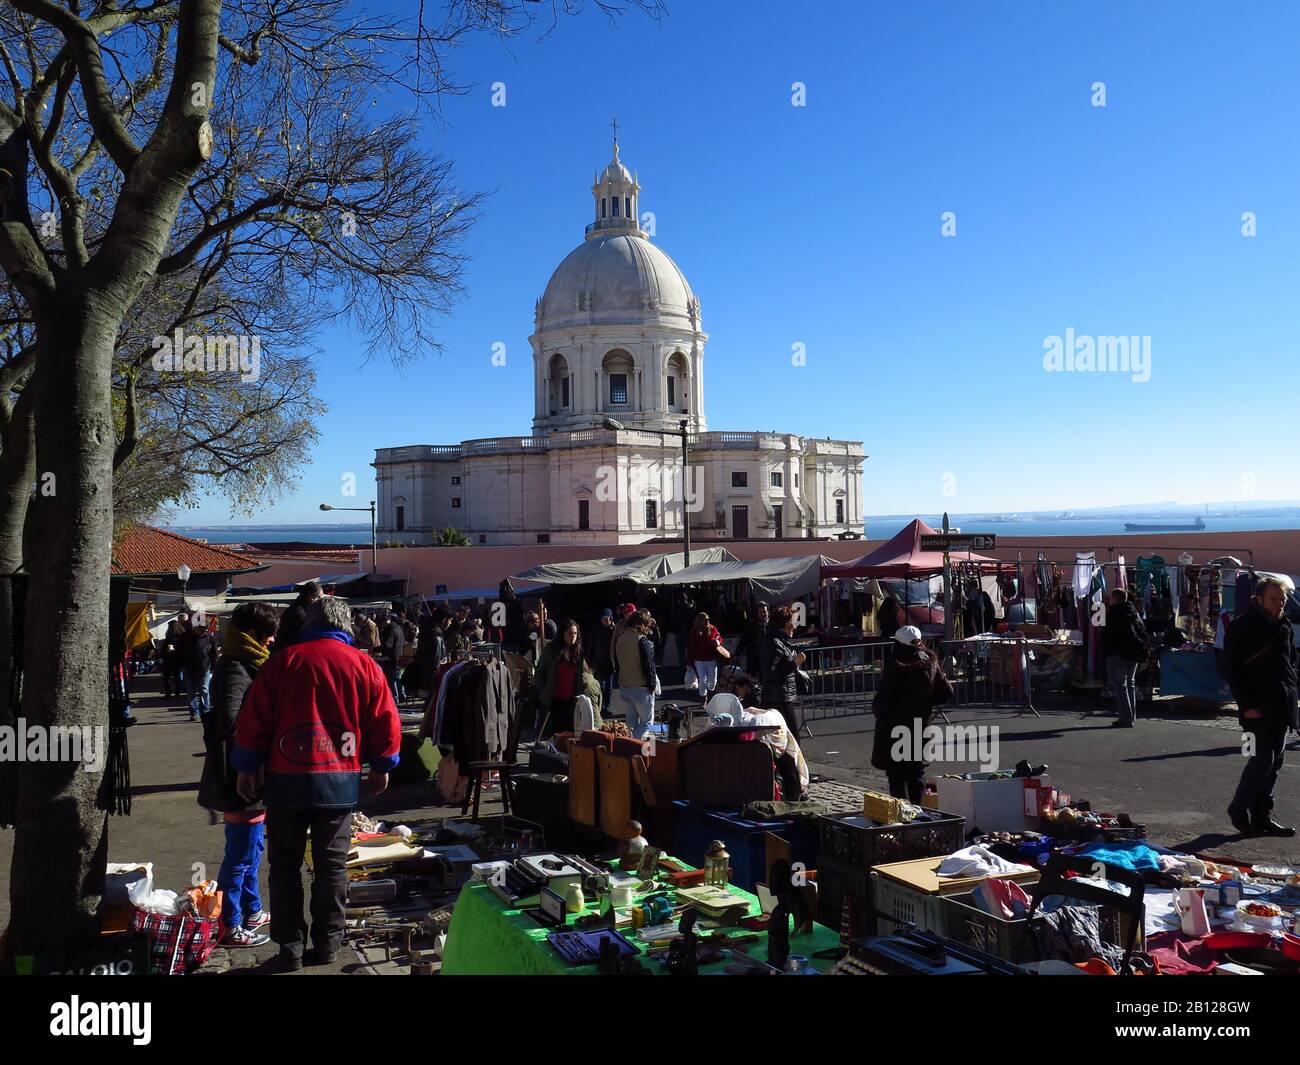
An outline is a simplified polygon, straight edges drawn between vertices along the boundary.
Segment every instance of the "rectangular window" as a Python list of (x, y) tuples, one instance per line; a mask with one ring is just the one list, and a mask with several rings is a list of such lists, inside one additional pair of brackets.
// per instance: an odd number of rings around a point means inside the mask
[(459, 509), (461, 506), (461, 497), (452, 497), (452, 505), (453, 509)]
[(604, 219), (607, 217), (607, 204), (608, 202), (606, 198), (601, 198), (601, 218)]
[(793, 487), (798, 490), (800, 483), (800, 476), (798, 470), (794, 474), (794, 480)]
[(550, 534), (537, 534), (537, 544), (550, 544)]
[(451, 484), (454, 486), (459, 486), (461, 483), (461, 476), (453, 476), (451, 479)]
[(731, 475), (731, 486), (734, 488), (743, 488), (747, 487), (747, 472), (733, 472)]
[(610, 403), (623, 405), (628, 403), (628, 387), (627, 374), (618, 373), (609, 375)]
[(646, 528), (649, 529), (658, 527), (657, 518), (657, 500), (646, 500), (645, 508)]
[(669, 406), (676, 406), (676, 378), (670, 375), (667, 379), (667, 401)]
[(620, 201), (618, 197), (612, 197), (612, 211), (613, 217), (617, 218), (620, 217)]
[(776, 488), (783, 488), (783, 475), (781, 471), (776, 470), (771, 472), (771, 487)]
[(836, 524), (844, 524), (844, 500), (840, 499), (836, 499), (835, 504), (836, 502), (835, 518)]
[(780, 539), (783, 535), (783, 505), (777, 505), (773, 507), (774, 521), (774, 536)]
[(487, 543), (487, 536), (484, 534), (480, 534), (479, 539), (479, 544), (483, 545)]
[(561, 406), (567, 408), (570, 404), (570, 378), (566, 376), (561, 383)]
[(590, 505), (589, 500), (583, 499), (578, 500), (578, 526), (579, 530), (590, 530), (590, 520), (589, 511)]
[(748, 538), (749, 533), (748, 524), (748, 507), (744, 505), (732, 505), (732, 534), (734, 538)]
[(624, 197), (624, 216), (630, 219), (632, 215), (630, 204), (630, 197)]
[(396, 531), (403, 531), (405, 526), (404, 523), (404, 506), (399, 504), (396, 508)]

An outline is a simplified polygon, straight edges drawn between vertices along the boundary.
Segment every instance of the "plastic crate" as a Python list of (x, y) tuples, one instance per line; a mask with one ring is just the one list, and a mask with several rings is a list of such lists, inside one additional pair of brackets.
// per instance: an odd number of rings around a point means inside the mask
[[(890, 935), (908, 925), (939, 935), (945, 935), (946, 909), (942, 906), (943, 895), (926, 893), (873, 872), (869, 875), (872, 904), (876, 912), (876, 935)], [(885, 915), (891, 915), (895, 920), (890, 920)]]
[(703, 867), (705, 854), (712, 840), (721, 840), (730, 856), (731, 882), (752, 893), (757, 882), (768, 882), (766, 837), (769, 832), (786, 840), (790, 845), (790, 861), (803, 863), (805, 868), (815, 868), (818, 863), (819, 832), (815, 819), (745, 820), (736, 809), (712, 809), (684, 800), (673, 802), (673, 854), (697, 868)]
[(849, 939), (875, 935), (876, 921), (871, 911), (871, 886), (868, 873), (864, 870), (850, 869), (823, 863), (817, 869), (818, 914), (817, 922), (843, 935), (845, 902), (849, 902)]
[[(1024, 953), (1020, 955), (1021, 941), (1025, 936), (1026, 918), (1009, 920), (987, 913), (975, 905), (971, 893), (940, 896), (940, 903), (944, 908), (945, 935), (959, 943), (976, 948), (1010, 961), (1042, 961), (1035, 937), (1031, 933), (1024, 945)], [(1103, 941), (1120, 947), (1124, 944), (1121, 916), (1114, 908), (1102, 906), (1099, 928)], [(1138, 950), (1143, 945), (1139, 937)]]
[(864, 871), (876, 865), (912, 859), (951, 854), (964, 846), (964, 818), (936, 811), (923, 810), (916, 820), (905, 824), (883, 825), (856, 813), (825, 815), (818, 820), (821, 835), (819, 864), (831, 863)]

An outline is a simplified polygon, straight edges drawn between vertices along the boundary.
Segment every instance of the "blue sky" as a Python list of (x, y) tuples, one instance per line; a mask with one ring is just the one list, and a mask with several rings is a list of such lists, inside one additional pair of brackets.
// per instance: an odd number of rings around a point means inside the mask
[[(617, 113), (624, 161), (640, 173), (642, 210), (656, 213), (657, 243), (680, 264), (701, 302), (707, 343), (705, 412), (711, 429), (768, 429), (864, 441), (866, 513), (1049, 509), (1129, 502), (1300, 498), (1294, 419), (1297, 402), (1297, 242), (1300, 232), (1300, 80), (1294, 60), (1300, 9), (1290, 3), (816, 3), (673, 1), (661, 24), (629, 13), (615, 27), (593, 10), (507, 44), (484, 37), (452, 54), (453, 69), (475, 88), (445, 103), (446, 128), (426, 128), (427, 146), (454, 159), (459, 185), (492, 193), (468, 241), (467, 296), (439, 328), (446, 350), (401, 368), (362, 362), (358, 341), (342, 331), (328, 335), (318, 377), (330, 414), (297, 490), (254, 514), (254, 522), (319, 521), (318, 502), (338, 502), (342, 474), (354, 471), (369, 499), (374, 447), (529, 433), (532, 411), (530, 334), (534, 302), (589, 220), (592, 172), (609, 161), (610, 117)], [(1151, 337), (1150, 381), (1118, 373), (1046, 373), (1044, 339), (1083, 334)], [(231, 521), (228, 506), (217, 498), (173, 520), (198, 525)], [(506, 84), (506, 107), (491, 106), (492, 83)], [(942, 213), (956, 213), (956, 237), (941, 235)], [(1255, 212), (1257, 236), (1242, 236), (1242, 213)], [(507, 366), (491, 366), (493, 343), (506, 344)], [(792, 83), (806, 84), (806, 107), (792, 106)], [(807, 365), (791, 366), (793, 344), (806, 345)], [(1104, 82), (1106, 107), (1093, 107), (1093, 83)]]

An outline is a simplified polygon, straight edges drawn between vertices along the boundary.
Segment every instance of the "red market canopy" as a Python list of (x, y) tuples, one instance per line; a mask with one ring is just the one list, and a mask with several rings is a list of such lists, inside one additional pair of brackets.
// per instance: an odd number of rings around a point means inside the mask
[[(928, 575), (943, 572), (943, 553), (939, 551), (922, 551), (920, 545), (921, 535), (936, 535), (938, 532), (919, 519), (915, 519), (885, 544), (859, 558), (843, 563), (822, 566), (820, 572), (822, 579), (859, 577), (898, 578)], [(996, 559), (969, 552), (951, 552), (951, 561), (971, 561), (995, 563)]]

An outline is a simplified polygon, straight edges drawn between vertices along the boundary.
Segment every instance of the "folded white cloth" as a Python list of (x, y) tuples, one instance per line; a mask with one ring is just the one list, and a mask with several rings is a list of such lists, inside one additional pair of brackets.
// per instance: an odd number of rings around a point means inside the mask
[(996, 875), (1018, 872), (1033, 871), (1033, 867), (1010, 862), (996, 854), (983, 845), (973, 845), (950, 855), (941, 862), (937, 872), (938, 877), (972, 877)]

